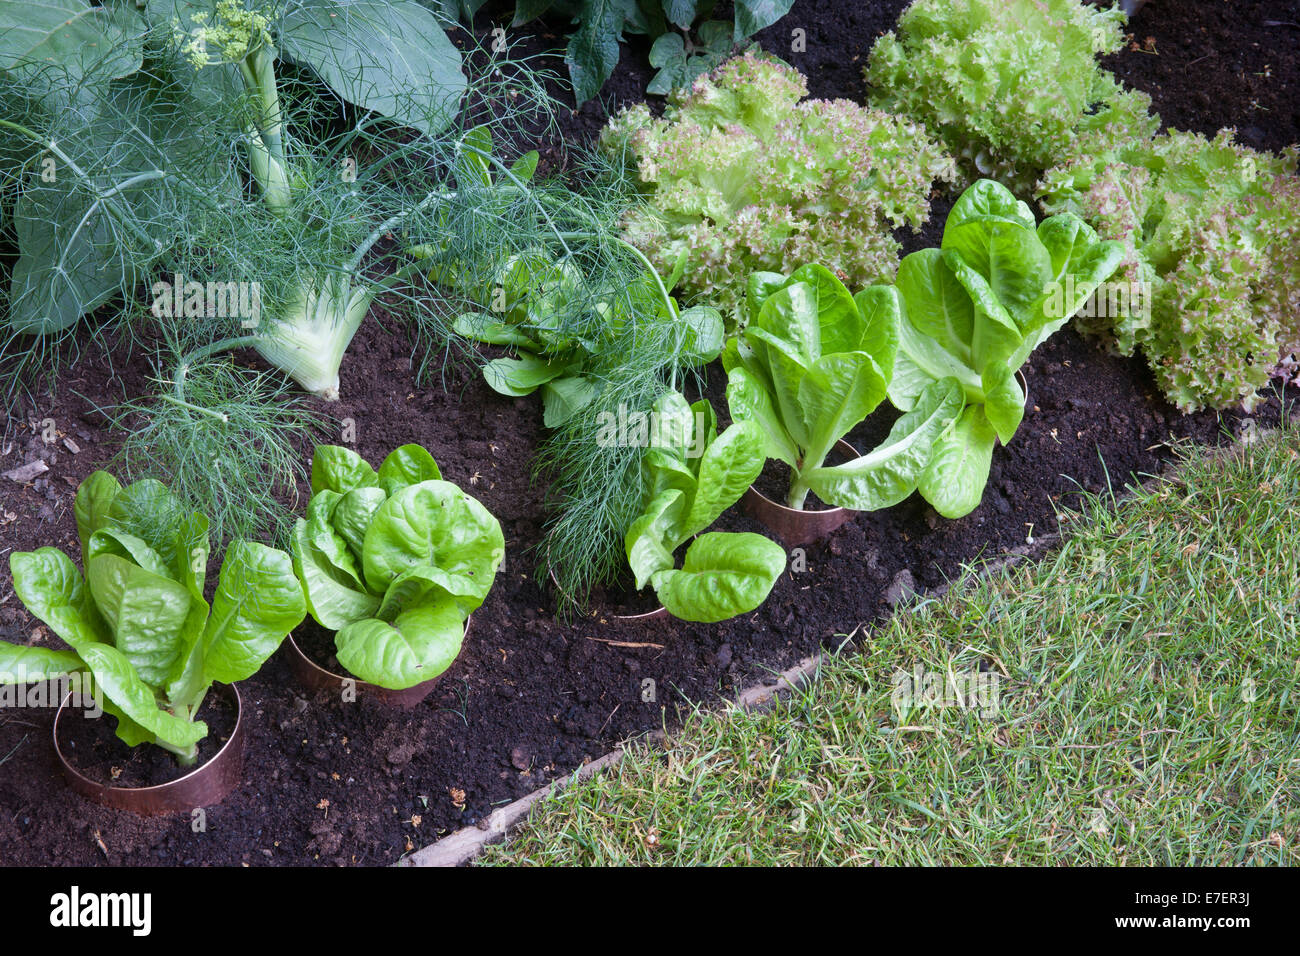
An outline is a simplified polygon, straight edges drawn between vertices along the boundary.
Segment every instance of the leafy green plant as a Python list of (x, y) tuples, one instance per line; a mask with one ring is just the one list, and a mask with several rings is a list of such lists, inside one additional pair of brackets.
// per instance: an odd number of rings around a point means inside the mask
[(901, 324), (899, 292), (887, 285), (872, 286), (853, 296), (825, 266), (803, 266), (788, 277), (760, 272), (750, 276), (746, 307), (749, 323), (727, 344), (722, 361), (729, 374), (727, 397), (733, 419), (759, 425), (764, 441), (764, 456), (782, 461), (792, 469), (787, 506), (801, 510), (810, 489), (830, 505), (873, 511), (899, 503), (912, 493), (939, 436), (954, 419), (961, 406), (958, 385), (947, 379), (926, 390), (895, 425), (884, 442), (868, 454), (831, 467), (824, 462), (837, 442), (884, 401), (894, 369)]
[[(58, 330), (6, 323), (0, 368), (8, 403), (35, 373), (51, 374), (84, 341), (116, 342), (105, 361), (143, 347), (156, 352), (160, 391), (134, 399), (115, 418), (127, 428), (132, 472), (170, 475), (177, 493), (201, 495), (192, 506), (213, 516), (214, 528), (246, 536), (287, 514), (271, 492), (286, 485), (280, 463), (298, 471), (302, 456), (285, 456), (304, 418), (285, 406), (285, 392), (232, 367), (223, 352), (252, 347), (320, 398), (337, 395), (338, 361), (370, 304), (376, 302), (415, 332), (414, 364), (421, 380), (438, 371), (453, 345), (465, 345), (453, 327), (455, 317), (476, 306), (465, 290), (488, 286), (514, 257), (537, 253), (571, 262), (584, 273), (582, 296), (550, 319), (566, 338), (595, 341), (600, 323), (585, 276), (599, 277), (605, 299), (645, 265), (614, 237), (625, 194), (612, 177), (585, 176), (583, 192), (534, 178), (527, 156), (510, 165), (491, 154), (494, 136), (513, 143), (553, 122), (555, 104), (544, 92), (550, 77), (531, 60), (477, 55), (465, 84), (428, 71), (420, 83), (400, 83), (391, 102), (380, 98), (393, 43), (445, 43), (432, 19), (426, 30), (385, 18), (378, 1), (347, 5), (324, 31), (270, 11), (165, 1), (121, 14), (141, 35), (112, 40), (140, 54), (124, 67), (32, 62), (17, 53), (0, 65), (17, 82), (0, 84), (0, 204), (0, 226), (25, 230), (23, 208), (35, 209), (31, 221), (84, 223), (79, 234), (91, 244), (81, 267), (74, 247), (34, 246), (30, 262), (107, 284), (92, 295), (73, 282), (23, 299), (47, 310), (69, 296)], [(305, 61), (324, 47), (293, 54), (285, 44), (301, 30), (323, 43), (336, 44), (343, 74)], [(230, 285), (253, 287), (252, 312), (230, 311)], [(349, 53), (348, 43), (386, 26), (400, 34)], [(230, 483), (208, 481), (214, 462), (241, 477)], [(10, 288), (33, 284), (21, 255)], [(96, 314), (74, 338), (69, 322), (94, 307)], [(60, 106), (75, 95), (86, 97), (85, 114)], [(600, 360), (592, 374), (609, 377), (613, 362)], [(622, 562), (617, 532), (606, 550)], [(629, 340), (638, 330), (617, 337), (625, 359)], [(641, 309), (628, 295), (620, 308)]]
[[(647, 94), (666, 95), (677, 89), (688, 88), (700, 76), (715, 68), (731, 55), (744, 47), (743, 38), (734, 35), (740, 31), (724, 21), (706, 20), (693, 29), (689, 26), (680, 26), (680, 32), (668, 31), (656, 37), (649, 52), (649, 63), (658, 71), (647, 86)], [(780, 4), (788, 9), (789, 4)]]
[(700, 75), (720, 64), (750, 37), (787, 14), (794, 0), (735, 0), (733, 22), (709, 19), (717, 6), (716, 0), (519, 0), (512, 26), (519, 26), (550, 12), (572, 17), (577, 26), (568, 43), (565, 57), (578, 105), (596, 96), (619, 62), (619, 44), (627, 33), (652, 37), (650, 64), (658, 70), (646, 89), (649, 94), (664, 94), (690, 85)]
[(617, 293), (584, 304), (603, 320), (595, 324), (595, 336), (575, 336), (562, 316), (565, 306), (594, 292), (571, 260), (555, 260), (536, 254), (517, 257), (507, 264), (489, 296), (500, 309), (499, 314), (477, 312), (460, 315), (452, 328), (466, 338), (515, 350), (518, 357), (494, 358), (483, 367), (485, 380), (498, 393), (517, 397), (542, 389), (545, 426), (556, 429), (591, 402), (602, 384), (586, 372), (591, 358), (640, 317), (657, 314), (664, 323), (679, 327), (682, 340), (677, 351), (701, 365), (716, 358), (724, 339), (722, 315), (706, 305), (680, 311), (657, 276), (645, 274)]
[(28, 680), (49, 679), (77, 672), (87, 672), (104, 698), (105, 711), (117, 718), (116, 735), (132, 747), (149, 741), (174, 753), (182, 766), (195, 763), (198, 742), (206, 736), (207, 726), (194, 718), (213, 682), (231, 683), (251, 677), (306, 615), (301, 588), (287, 554), (253, 542), (238, 540), (226, 551), (211, 605), (204, 599), (205, 578), (209, 557), (208, 518), (199, 514), (185, 514), (181, 503), (157, 480), (143, 480), (123, 488), (111, 474), (98, 470), (79, 486), (74, 507), (85, 578), (63, 551), (51, 547), (11, 555), (10, 564), (16, 594), (27, 608), (70, 646), (70, 652), (0, 644), (0, 672)]
[(956, 519), (978, 506), (988, 477), (995, 440), (1010, 442), (1022, 420), (1026, 397), (1014, 375), (1036, 347), (1062, 326), (1115, 270), (1124, 252), (1119, 242), (1101, 240), (1081, 218), (1067, 212), (1037, 223), (1027, 205), (998, 183), (980, 179), (959, 197), (946, 221), (941, 247), (912, 252), (901, 264), (896, 287), (904, 306), (889, 398), (902, 411), (921, 409), (936, 386), (946, 382), (958, 390), (960, 413), (940, 435), (917, 484), (921, 495), (942, 515)]
[[(147, 27), (140, 37), (113, 41), (140, 51), (140, 68), (120, 67), (22, 61), (0, 86), (0, 228), (15, 223), (10, 209), (38, 199), (76, 224), (92, 209), (83, 231), (97, 256), (114, 250), (122, 261), (87, 263), (84, 274), (127, 277), (96, 301), (94, 320), (38, 336), (9, 325), (0, 365), (7, 403), (35, 372), (49, 375), (83, 343), (128, 339), (101, 361), (142, 348), (157, 352), (159, 394), (134, 399), (119, 421), (149, 438), (155, 456), (133, 441), (132, 468), (165, 475), (224, 531), (244, 535), (286, 513), (270, 494), (299, 419), (280, 406), (285, 396), (265, 381), (253, 388), (222, 354), (232, 349), (280, 346), (270, 357), (322, 397), (333, 396), (336, 357), (351, 339), (366, 298), (414, 332), (413, 366), (422, 382), (441, 371), (452, 349), (468, 347), (454, 321), (468, 311), (490, 309), (491, 290), (511, 261), (535, 255), (581, 273), (582, 285), (545, 320), (557, 339), (582, 343), (584, 377), (599, 386), (593, 399), (549, 436), (537, 464), (552, 493), (547, 548), (563, 558), (562, 577), (573, 595), (623, 567), (622, 533), (641, 500), (637, 449), (602, 449), (594, 441), (603, 411), (644, 407), (699, 360), (690, 342), (691, 310), (678, 309), (642, 254), (617, 237), (627, 197), (625, 176), (609, 160), (569, 148), (570, 182), (536, 177), (526, 155), (513, 163), (493, 155), (492, 142), (517, 143), (553, 125), (558, 105), (545, 92), (552, 79), (534, 58), (497, 56), (484, 49), (466, 60), (468, 89), (448, 127), (432, 133), (397, 116), (341, 104), (328, 76), (282, 51), (281, 18), (263, 9), (240, 28), (248, 37), (269, 35), (271, 69), (247, 59), (256, 53), (203, 31), (224, 27), (211, 0), (203, 25), (164, 2), (124, 16)], [(203, 288), (233, 280), (261, 285), (258, 317), (213, 310)], [(368, 65), (392, 54), (384, 40), (351, 61), (349, 80), (363, 84)], [(79, 90), (88, 95), (95, 137), (80, 112), (61, 107)], [(238, 483), (206, 481), (214, 461), (244, 476)], [(418, 84), (404, 84), (392, 113), (428, 92)], [(210, 55), (199, 68), (184, 48), (201, 37)], [(73, 175), (60, 155), (41, 155), (51, 141), (76, 163)], [(258, 490), (256, 512), (240, 495), (248, 486)], [(42, 181), (48, 158), (56, 164), (57, 182)], [(402, 28), (404, 39), (432, 32)]]
[(1119, 271), (1124, 287), (1143, 293), (1109, 302), (1075, 325), (1106, 337), (1123, 354), (1143, 351), (1165, 395), (1180, 409), (1254, 407), (1272, 373), (1294, 378), (1300, 350), (1300, 185), (1295, 147), (1275, 156), (1234, 143), (1232, 131), (1223, 130), (1213, 139), (1173, 130), (1152, 138), (1130, 140), (1107, 150), (1065, 157), (1044, 176), (1037, 189), (1044, 210), (1073, 212), (1083, 217), (1104, 237), (1124, 243), (1125, 255)]
[(748, 54), (732, 59), (695, 83), (689, 92), (672, 96), (662, 119), (653, 117), (643, 104), (624, 111), (613, 119), (600, 138), (605, 149), (634, 167), (645, 199), (624, 218), (624, 234), (665, 275), (683, 263), (681, 289), (725, 310), (738, 304), (745, 291), (745, 276), (754, 271), (790, 272), (808, 262), (821, 262), (854, 287), (892, 279), (900, 247), (890, 232), (906, 223), (918, 230), (928, 217), (931, 183), (956, 175), (951, 161), (920, 126), (846, 101), (803, 100), (807, 90), (803, 76), (786, 64)]
[(471, 20), (485, 4), (487, 0), (429, 0), (427, 5), (451, 22)]
[(498, 393), (510, 396), (523, 396), (541, 389), (544, 403), (544, 420), (547, 427), (557, 427), (590, 402), (595, 384), (581, 373), (587, 351), (581, 342), (557, 331), (556, 301), (580, 292), (581, 278), (570, 264), (534, 256), (517, 258), (506, 265), (498, 285), (489, 293), (501, 308), (500, 315), (482, 312), (464, 313), (455, 320), (454, 331), (477, 342), (513, 348), (518, 356), (490, 359), (483, 367), (484, 380)]
[(966, 183), (983, 176), (1004, 182), (1019, 194), (1028, 194), (1040, 171), (1059, 162), (1059, 157), (1097, 149), (1134, 135), (1151, 135), (1160, 125), (1145, 94), (1122, 88), (1108, 71), (1098, 68), (1096, 57), (1122, 48), (1124, 15), (1116, 9), (1069, 0), (917, 0), (901, 15), (896, 29), (874, 43), (866, 72), (870, 105), (917, 120), (939, 137), (957, 159)]
[[(610, 422), (635, 413), (647, 414), (666, 388), (678, 389), (685, 380), (694, 379), (702, 351), (685, 347), (689, 333), (663, 309), (625, 324), (586, 359), (586, 377), (599, 384), (588, 403), (564, 420), (544, 442), (533, 467), (536, 476), (548, 483), (551, 515), (540, 551), (543, 575), (552, 570), (565, 599), (559, 607), (566, 614), (583, 607), (593, 585), (614, 583), (625, 565), (624, 534), (644, 507), (643, 449), (630, 443), (603, 441)], [(649, 273), (628, 274), (626, 289), (649, 278)]]
[(312, 497), (306, 516), (295, 524), (292, 561), (301, 578), (309, 612), (321, 626), (334, 630), (337, 659), (351, 674), (384, 688), (403, 689), (431, 679), (446, 671), (460, 651), (467, 617), (484, 602), (505, 552), (501, 526), (482, 504), (442, 478), (433, 457), (419, 445), (407, 444), (387, 455), (377, 472), (357, 454), (341, 446), (317, 446), (312, 463)]
[[(246, 8), (239, 0), (162, 0), (147, 5), (92, 7), (84, 0), (58, 0), (43, 7), (34, 28), (24, 4), (5, 0), (0, 8), (0, 70), (49, 111), (71, 106), (76, 122), (60, 129), (58, 139), (10, 119), (0, 125), (44, 150), (45, 160), (18, 195), (13, 213), (20, 254), (9, 283), (9, 323), (26, 334), (56, 334), (116, 294), (129, 298), (133, 286), (184, 230), (182, 191), (210, 204), (239, 195), (239, 184), (212, 149), (213, 128), (198, 117), (217, 106), (228, 117), (237, 102), (247, 161), (266, 207), (289, 216), (300, 181), (293, 166), (275, 66), (278, 59), (309, 70), (342, 99), (432, 135), (451, 123), (466, 85), (459, 56), (431, 13), (413, 0), (296, 0), (279, 9)], [(282, 321), (269, 330), (262, 347), (272, 362), (284, 361), (312, 392), (337, 388), (328, 365), (336, 348), (327, 342), (320, 368), (310, 368), (318, 341), (294, 342), (292, 332), (303, 325), (318, 332), (327, 313), (344, 344), (365, 310), (354, 267), (332, 283), (321, 276), (303, 283)]]
[(646, 494), (643, 513), (630, 525), (625, 538), (626, 553), (639, 589), (651, 584), (666, 610), (682, 620), (712, 623), (749, 612), (763, 602), (785, 566), (785, 551), (772, 540), (754, 533), (708, 532), (691, 542), (680, 569), (675, 566), (674, 553), (685, 542), (704, 531), (741, 496), (762, 470), (764, 437), (756, 423), (740, 421), (718, 435), (716, 417), (707, 399), (689, 405), (680, 392), (668, 391), (654, 405), (655, 432), (643, 460)]

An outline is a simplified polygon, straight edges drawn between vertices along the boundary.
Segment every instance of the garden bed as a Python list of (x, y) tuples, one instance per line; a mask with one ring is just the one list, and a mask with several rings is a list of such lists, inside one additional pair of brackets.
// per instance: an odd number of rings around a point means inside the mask
[[(672, 724), (682, 702), (712, 702), (818, 651), (885, 614), (907, 589), (939, 586), (967, 562), (995, 557), (1056, 528), (1056, 512), (1081, 488), (1094, 492), (1163, 468), (1171, 439), (1212, 443), (1243, 429), (1242, 414), (1181, 415), (1164, 402), (1141, 360), (1112, 357), (1067, 328), (1034, 352), (1026, 372), (1032, 401), (1015, 442), (997, 452), (981, 507), (960, 521), (942, 520), (916, 495), (897, 508), (858, 516), (826, 540), (806, 547), (806, 572), (785, 574), (757, 612), (721, 624), (698, 625), (671, 620), (620, 626), (613, 597), (576, 622), (559, 620), (551, 583), (535, 573), (546, 489), (529, 478), (543, 428), (536, 398), (509, 399), (489, 390), (471, 362), (452, 362), (442, 381), (416, 385), (406, 334), (383, 329), (378, 309), (362, 327), (344, 361), (342, 400), (321, 410), (355, 424), (357, 452), (375, 462), (396, 445), (415, 441), (430, 449), (447, 477), (481, 500), (502, 521), (508, 562), (475, 620), (463, 652), (430, 697), (413, 712), (308, 697), (293, 681), (283, 648), (255, 678), (242, 684), (248, 737), (246, 782), (220, 806), (207, 809), (205, 830), (196, 833), (188, 817), (142, 819), (87, 804), (65, 787), (50, 741), (53, 710), (19, 710), (0, 717), (0, 854), (6, 864), (388, 864), (605, 753), (623, 738)], [(1107, 65), (1150, 96), (1166, 121), (1206, 132), (1238, 124), (1251, 145), (1275, 150), (1296, 140), (1297, 28), (1260, 26), (1264, 19), (1295, 20), (1291, 3), (1259, 3), (1248, 9), (1204, 1), (1168, 11), (1154, 2), (1132, 25), (1136, 44)], [(145, 388), (152, 371), (141, 358), (109, 372), (83, 361), (26, 415), (36, 430), (14, 422), (0, 472), (42, 457), (50, 469), (26, 484), (0, 478), (0, 538), (5, 554), (48, 545), (76, 549), (71, 499), (80, 480), (110, 459), (115, 448), (102, 411)], [(862, 98), (859, 59), (905, 4), (865, 4), (859, 13), (824, 4), (802, 3), (760, 39), (809, 75), (813, 95)], [(7, 570), (0, 577), (0, 637), (25, 642), (38, 626), (14, 597)], [(645, 85), (644, 50), (633, 43), (605, 92), (624, 102)], [(930, 225), (920, 236), (903, 236), (907, 251), (937, 244), (948, 204), (935, 202)], [(848, 438), (859, 449), (873, 447), (889, 427), (888, 415), (877, 415)], [(604, 120), (593, 103), (569, 119), (568, 135), (590, 137)], [(1279, 422), (1282, 402), (1274, 396), (1249, 416), (1262, 427)], [(790, 55), (787, 39), (794, 25), (807, 29), (808, 53)], [(735, 510), (720, 522), (725, 530), (762, 530)], [(721, 406), (721, 373), (714, 368), (706, 392)], [(39, 434), (44, 419), (52, 419), (60, 439), (47, 445)]]

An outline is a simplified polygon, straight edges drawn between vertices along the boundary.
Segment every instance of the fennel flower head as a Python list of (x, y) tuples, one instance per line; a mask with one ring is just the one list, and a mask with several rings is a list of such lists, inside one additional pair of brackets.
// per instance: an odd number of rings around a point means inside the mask
[(189, 16), (190, 28), (186, 30), (177, 17), (171, 20), (173, 36), (183, 55), (198, 69), (210, 65), (239, 62), (270, 40), (269, 19), (255, 10), (246, 9), (238, 0), (218, 0), (213, 21), (209, 24), (209, 14), (205, 11), (197, 11)]

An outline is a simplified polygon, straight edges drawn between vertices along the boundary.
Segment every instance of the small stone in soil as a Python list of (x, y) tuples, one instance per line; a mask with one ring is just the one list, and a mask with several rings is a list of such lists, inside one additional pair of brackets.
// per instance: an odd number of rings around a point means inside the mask
[(18, 483), (26, 483), (49, 470), (44, 461), (39, 459), (3, 472), (3, 477)]
[(882, 599), (891, 606), (895, 605), (906, 597), (916, 593), (915, 579), (909, 569), (904, 568), (897, 573), (882, 595)]
[(517, 746), (512, 748), (510, 757), (512, 765), (521, 771), (527, 771), (531, 764), (531, 755), (523, 746)]
[(408, 742), (400, 745), (390, 750), (386, 756), (387, 761), (394, 766), (402, 766), (410, 762), (415, 752), (415, 748), (414, 744)]

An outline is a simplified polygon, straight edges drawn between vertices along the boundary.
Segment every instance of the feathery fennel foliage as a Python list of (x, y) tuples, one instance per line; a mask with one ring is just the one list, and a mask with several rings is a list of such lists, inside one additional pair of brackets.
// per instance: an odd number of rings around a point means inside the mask
[(241, 368), (228, 361), (204, 361), (183, 378), (180, 399), (167, 392), (155, 397), (126, 401), (115, 410), (111, 424), (125, 434), (112, 469), (139, 478), (153, 477), (167, 483), (178, 500), (219, 505), (209, 514), (214, 541), (246, 537), (286, 547), (298, 501), (297, 482), (302, 475), (304, 452), (323, 432), (325, 422), (318, 414), (298, 401), (280, 375)]
[(505, 266), (516, 257), (531, 255), (571, 263), (579, 279), (545, 319), (556, 338), (582, 342), (586, 356), (581, 374), (592, 386), (593, 398), (547, 436), (534, 463), (534, 478), (548, 482), (550, 521), (537, 557), (540, 578), (553, 571), (562, 594), (561, 609), (567, 612), (583, 606), (592, 586), (612, 583), (625, 562), (621, 538), (642, 504), (641, 449), (598, 442), (603, 423), (621, 410), (647, 412), (667, 387), (679, 387), (697, 359), (686, 324), (659, 304), (669, 293), (642, 254), (619, 237), (619, 224), (633, 189), (622, 167), (593, 152), (570, 156), (570, 180), (536, 182), (527, 191), (485, 176), (460, 188), (456, 197), (439, 208), (414, 218), (407, 227), (429, 250), (428, 274), (453, 279), (427, 289), (404, 288), (399, 299), (419, 332), (418, 367), (426, 377), (439, 367), (437, 360), (469, 345), (451, 329), (457, 315), (485, 308)]

